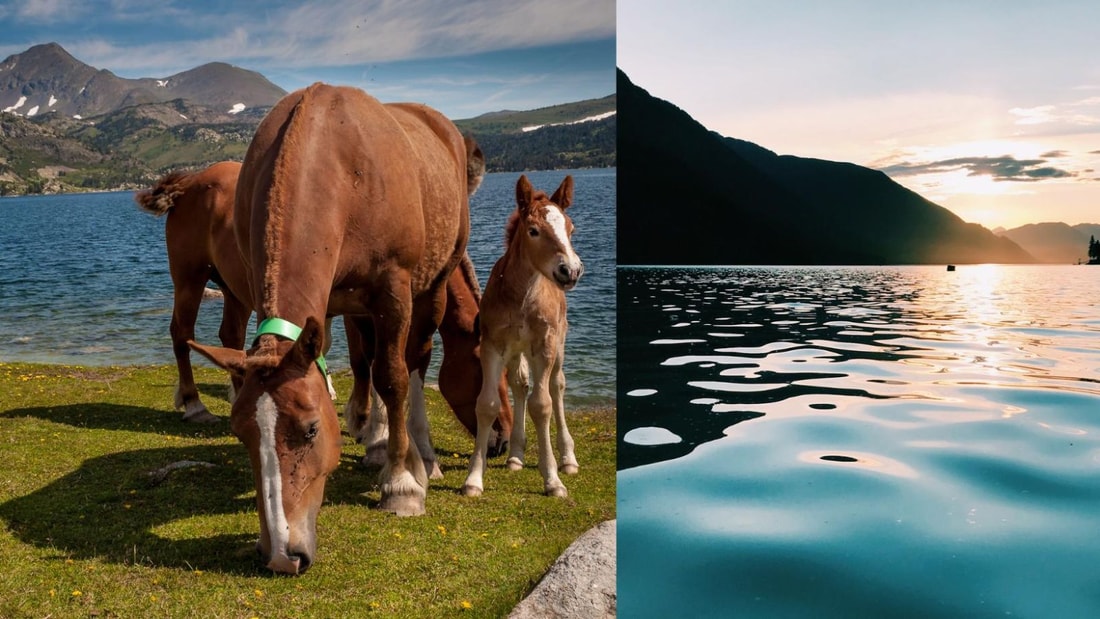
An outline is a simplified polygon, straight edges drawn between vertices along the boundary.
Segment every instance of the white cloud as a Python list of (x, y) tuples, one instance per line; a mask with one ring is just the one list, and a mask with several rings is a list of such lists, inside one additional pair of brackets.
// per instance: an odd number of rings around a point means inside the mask
[(16, 7), (15, 14), (20, 18), (31, 21), (46, 22), (71, 20), (78, 12), (73, 3), (62, 0), (25, 0)]
[[(615, 33), (615, 6), (613, 0), (561, 0), (556, 2), (493, 0), (481, 0), (476, 3), (440, 3), (427, 0), (405, 0), (401, 2), (377, 1), (308, 2), (290, 10), (281, 11), (266, 5), (261, 8), (236, 4), (219, 15), (186, 15), (211, 33), (206, 39), (171, 42), (160, 38), (154, 43), (135, 47), (115, 45), (103, 39), (87, 39), (71, 43), (73, 54), (94, 66), (125, 72), (145, 71), (149, 74), (166, 75), (211, 61), (226, 61), (260, 70), (275, 66), (282, 68), (325, 66), (332, 67), (412, 59), (456, 56), (612, 37)], [(186, 18), (181, 15), (173, 15), (173, 21)]]
[(1023, 125), (1041, 124), (1055, 122), (1059, 118), (1054, 114), (1055, 106), (1051, 105), (1043, 105), (1030, 108), (1010, 108), (1009, 113), (1018, 117), (1014, 124)]

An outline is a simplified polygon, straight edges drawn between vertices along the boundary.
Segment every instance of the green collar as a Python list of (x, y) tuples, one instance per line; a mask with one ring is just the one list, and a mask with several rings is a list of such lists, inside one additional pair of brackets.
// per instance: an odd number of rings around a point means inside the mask
[[(294, 324), (281, 318), (273, 317), (269, 317), (258, 324), (256, 339), (265, 334), (271, 334), (283, 337), (291, 341), (296, 341), (301, 333), (302, 329)], [(327, 365), (323, 355), (317, 357), (316, 362), (323, 375), (328, 376)]]

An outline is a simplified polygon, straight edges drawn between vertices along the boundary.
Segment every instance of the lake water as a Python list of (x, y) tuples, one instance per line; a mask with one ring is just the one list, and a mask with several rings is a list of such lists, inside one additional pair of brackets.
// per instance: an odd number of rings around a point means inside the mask
[(1100, 272), (1100, 267), (964, 266), (947, 273), (942, 266), (883, 268), (625, 268), (619, 270), (619, 351), (618, 601), (623, 617), (1100, 617)]
[[(129, 192), (0, 198), (0, 360), (90, 365), (131, 364), (174, 364), (168, 327), (171, 318), (172, 290), (164, 243), (164, 221), (137, 209)], [(575, 199), (569, 213), (575, 222), (574, 245), (587, 269), (576, 288), (568, 293), (570, 326), (566, 352), (567, 402), (571, 405), (604, 405), (614, 402), (614, 349), (615, 169), (531, 172), (527, 175), (536, 187), (552, 193), (567, 173), (575, 177)], [(515, 205), (515, 185), (519, 173), (488, 174), (471, 203), (472, 232), (468, 249), (483, 284), (503, 248), (504, 225)], [(203, 304), (196, 331), (199, 341), (216, 344), (221, 311), (220, 300)], [(333, 327), (333, 350), (327, 358), (334, 369), (348, 368), (342, 323)], [(438, 340), (430, 375), (438, 370), (440, 345)], [(194, 354), (195, 364), (208, 363)]]

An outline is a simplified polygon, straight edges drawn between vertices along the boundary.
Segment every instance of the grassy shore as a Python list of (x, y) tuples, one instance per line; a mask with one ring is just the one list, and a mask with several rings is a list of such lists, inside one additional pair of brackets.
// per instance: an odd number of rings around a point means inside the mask
[[(254, 548), (259, 526), (247, 453), (228, 431), (225, 377), (218, 369), (196, 368), (196, 378), (207, 407), (227, 420), (206, 428), (184, 424), (171, 406), (175, 367), (85, 367), (0, 363), (0, 549), (7, 559), (0, 582), (0, 617), (336, 617), (359, 616), (439, 617), (503, 617), (531, 589), (554, 559), (580, 534), (597, 523), (615, 517), (615, 453), (614, 410), (569, 411), (570, 429), (576, 440), (581, 474), (563, 477), (571, 495), (562, 501), (542, 496), (533, 437), (529, 441), (528, 467), (517, 473), (508, 472), (501, 457), (490, 462), (485, 495), (475, 500), (459, 496), (473, 443), (434, 390), (429, 390), (429, 417), (444, 479), (431, 484), (425, 517), (399, 518), (373, 509), (379, 498), (377, 471), (359, 464), (364, 450), (345, 436), (342, 464), (330, 479), (318, 521), (318, 562), (303, 577), (274, 577), (258, 562)], [(150, 473), (182, 461), (202, 463), (155, 476)], [(338, 393), (350, 392), (350, 376), (336, 376)]]

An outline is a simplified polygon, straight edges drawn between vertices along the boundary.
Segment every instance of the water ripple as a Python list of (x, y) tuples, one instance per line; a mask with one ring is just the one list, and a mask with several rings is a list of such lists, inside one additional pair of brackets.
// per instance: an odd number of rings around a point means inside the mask
[[(1095, 563), (1100, 547), (1095, 531), (1100, 498), (1100, 268), (961, 266), (954, 274), (927, 267), (871, 268), (621, 268), (619, 275), (620, 314), (619, 393), (645, 386), (656, 393), (619, 402), (619, 605), (624, 616), (913, 617), (1100, 616)], [(652, 345), (678, 323), (677, 346)], [(640, 427), (656, 433), (652, 441), (634, 440)], [(735, 347), (718, 334), (739, 336)]]

